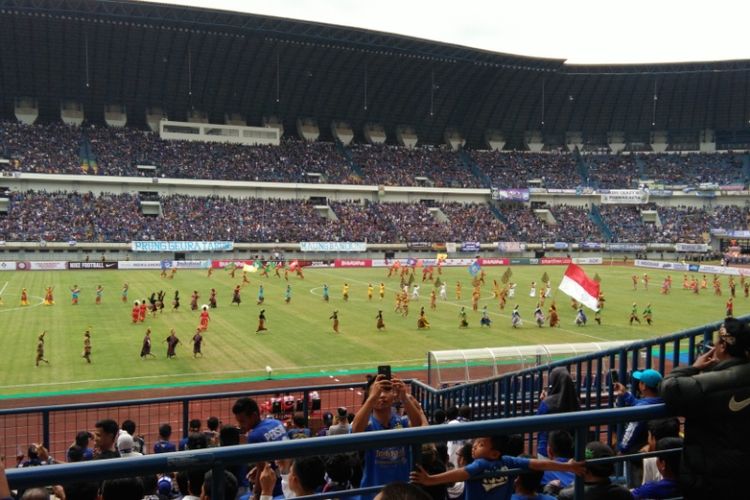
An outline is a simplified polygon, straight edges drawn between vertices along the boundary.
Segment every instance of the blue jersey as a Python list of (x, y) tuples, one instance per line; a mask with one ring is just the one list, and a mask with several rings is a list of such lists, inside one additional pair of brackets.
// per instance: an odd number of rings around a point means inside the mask
[(185, 437), (181, 439), (178, 444), (178, 449), (179, 451), (183, 451), (187, 449), (188, 437)]
[(154, 445), (154, 452), (155, 454), (171, 452), (177, 451), (175, 444), (168, 441), (159, 440)]
[(514, 477), (510, 476), (492, 477), (481, 477), (486, 474), (509, 469), (529, 469), (529, 459), (504, 456), (497, 460), (477, 459), (463, 469), (471, 476), (465, 483), (465, 500), (505, 500), (510, 498), (514, 491)]
[(282, 422), (275, 419), (266, 419), (260, 421), (247, 435), (247, 444), (279, 441), (288, 439), (287, 431)]
[[(393, 482), (409, 482), (409, 473), (412, 467), (412, 458), (409, 446), (397, 446), (384, 448), (370, 449), (365, 452), (363, 477), (360, 486), (365, 487), (387, 484)], [(392, 414), (387, 426), (383, 426), (377, 418), (371, 415), (366, 431), (376, 431), (390, 429), (408, 428), (409, 424), (407, 418)], [(361, 496), (362, 499), (374, 497), (374, 494)]]
[[(559, 480), (562, 488), (565, 488), (573, 484), (575, 478), (575, 474), (571, 472), (551, 471), (545, 471), (542, 478), (541, 483), (543, 486), (554, 480)], [(566, 458), (559, 458), (559, 457), (554, 460), (560, 463), (566, 463), (570, 460)]]
[[(632, 453), (636, 452), (646, 444), (648, 440), (648, 430), (646, 421), (637, 421), (635, 422), (629, 422), (626, 427), (624, 434), (617, 446), (618, 450), (623, 453)], [(629, 392), (625, 392), (617, 398), (616, 403), (617, 407), (639, 406), (655, 404), (660, 404), (664, 402), (661, 397), (652, 397), (636, 398)]]
[(544, 494), (536, 494), (529, 496), (515, 493), (511, 496), (511, 500), (557, 500), (557, 497), (552, 496)]
[(644, 484), (632, 490), (631, 492), (636, 500), (649, 498), (652, 499), (657, 499), (672, 498), (680, 496), (677, 481), (670, 479), (662, 479), (662, 480), (650, 482)]

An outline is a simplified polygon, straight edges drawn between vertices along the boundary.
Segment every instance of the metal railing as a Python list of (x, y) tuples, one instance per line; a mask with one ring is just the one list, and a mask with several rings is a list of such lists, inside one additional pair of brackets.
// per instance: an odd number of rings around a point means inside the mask
[[(662, 418), (668, 415), (665, 404), (592, 411), (469, 422), (454, 426), (443, 425), (404, 429), (380, 431), (328, 437), (236, 446), (170, 453), (133, 458), (106, 460), (7, 470), (7, 475), (12, 488), (24, 488), (81, 481), (140, 476), (189, 469), (211, 469), (215, 477), (222, 477), (227, 466), (243, 463), (254, 463), (276, 459), (315, 455), (327, 455), (374, 448), (415, 445), (425, 443), (472, 438), (491, 435), (529, 433), (561, 428), (574, 429), (575, 460), (583, 460), (588, 431), (592, 426), (618, 424), (630, 421)], [(223, 498), (223, 481), (212, 481), (212, 498)], [(576, 498), (583, 498), (583, 481), (576, 478)], [(326, 495), (339, 497), (360, 493), (359, 489), (346, 492), (339, 491)], [(607, 460), (632, 460), (634, 454)]]
[[(15, 456), (18, 448), (24, 451), (30, 443), (42, 443), (57, 460), (65, 460), (65, 452), (78, 431), (91, 429), (97, 420), (108, 418), (121, 422), (129, 418), (137, 423), (137, 433), (142, 434), (149, 445), (158, 440), (158, 426), (164, 423), (170, 424), (177, 439), (187, 436), (189, 420), (197, 418), (205, 422), (209, 416), (216, 416), (223, 422), (235, 422), (231, 410), (234, 401), (240, 397), (252, 397), (263, 403), (263, 399), (287, 397), (287, 405), (282, 401), (270, 405), (265, 412), (282, 419), (298, 410), (304, 414), (306, 421), (312, 418), (320, 418), (324, 412), (334, 412), (339, 407), (355, 408), (361, 405), (365, 383), (289, 387), (155, 398), (5, 409), (0, 410), (0, 452), (8, 457)], [(319, 398), (310, 398), (316, 392)]]

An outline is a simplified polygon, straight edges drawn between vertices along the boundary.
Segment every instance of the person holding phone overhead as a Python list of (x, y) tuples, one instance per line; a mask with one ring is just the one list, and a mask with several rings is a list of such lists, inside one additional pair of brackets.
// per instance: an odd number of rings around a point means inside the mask
[[(427, 424), (427, 418), (413, 397), (408, 395), (405, 383), (397, 378), (386, 378), (390, 373), (390, 366), (381, 366), (369, 390), (368, 397), (355, 416), (351, 426), (352, 433), (423, 426)], [(365, 452), (363, 477), (360, 486), (365, 487), (385, 484), (396, 481), (408, 482), (412, 466), (412, 459), (410, 446), (397, 446), (385, 448), (370, 449)], [(398, 400), (402, 403), (407, 416), (402, 417), (395, 413), (393, 406)], [(361, 495), (361, 499), (370, 499), (375, 495)]]

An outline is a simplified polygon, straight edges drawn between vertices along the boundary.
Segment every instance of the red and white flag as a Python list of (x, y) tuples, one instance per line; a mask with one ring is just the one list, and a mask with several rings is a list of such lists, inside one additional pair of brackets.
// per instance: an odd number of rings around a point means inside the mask
[(598, 300), (600, 288), (598, 283), (586, 275), (582, 268), (574, 264), (570, 264), (567, 268), (559, 288), (563, 292), (594, 311), (598, 310)]

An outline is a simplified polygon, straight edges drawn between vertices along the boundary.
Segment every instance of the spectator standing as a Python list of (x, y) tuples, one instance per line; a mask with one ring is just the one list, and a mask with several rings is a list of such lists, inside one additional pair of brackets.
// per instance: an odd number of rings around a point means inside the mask
[[(580, 410), (580, 401), (574, 383), (570, 374), (565, 367), (556, 367), (549, 373), (549, 392), (543, 393), (537, 411), (537, 415), (551, 414), (572, 412)], [(538, 433), (537, 455), (543, 458), (547, 456), (548, 436), (548, 431), (543, 431)]]
[(116, 458), (121, 456), (115, 448), (115, 442), (119, 427), (115, 421), (110, 419), (99, 420), (95, 425), (95, 430), (94, 434), (96, 446), (96, 453), (93, 459), (103, 459)]
[(160, 426), (158, 431), (159, 435), (159, 439), (154, 445), (154, 454), (164, 453), (177, 451), (175, 444), (169, 441), (172, 433), (172, 428), (170, 424), (166, 423), (161, 425)]
[(747, 325), (736, 319), (727, 318), (719, 331), (714, 347), (706, 353), (698, 357), (691, 367), (676, 367), (664, 380), (660, 386), (660, 392), (671, 411), (685, 417), (685, 435), (680, 472), (680, 485), (686, 498), (693, 499), (714, 498), (735, 498), (747, 490), (745, 476), (750, 459), (750, 434), (747, 429), (747, 423), (750, 416), (750, 331)]

